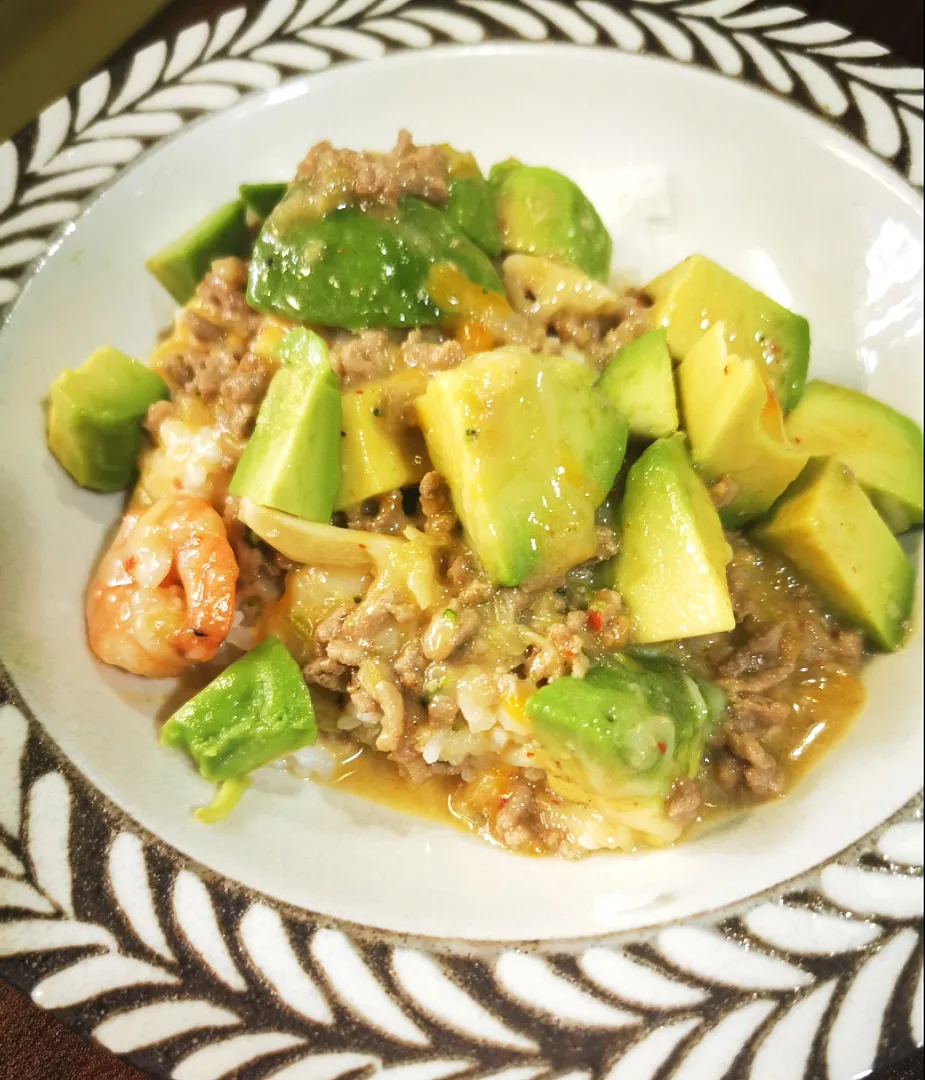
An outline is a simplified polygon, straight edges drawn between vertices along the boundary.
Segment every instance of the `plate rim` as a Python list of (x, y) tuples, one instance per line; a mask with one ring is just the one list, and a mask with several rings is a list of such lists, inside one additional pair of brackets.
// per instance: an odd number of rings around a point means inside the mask
[[(901, 1057), (921, 1043), (921, 964), (921, 908), (909, 903), (909, 883), (921, 882), (922, 793), (871, 832), (795, 879), (703, 915), (611, 934), (547, 942), (454, 942), (362, 927), (272, 900), (176, 851), (112, 803), (62, 754), (22, 702), (0, 662), (0, 743), (10, 755), (0, 768), (16, 778), (15, 798), (0, 799), (0, 975), (69, 1024), (154, 1075), (219, 1076), (216, 1054), (237, 1062), (235, 1076), (258, 1076), (303, 1061), (333, 1078), (360, 1068), (421, 1067), (416, 1080), (517, 1068), (558, 1075), (602, 1075), (636, 1053), (666, 1050), (652, 1075), (665, 1076), (708, 1044), (730, 1060), (724, 1077), (744, 1076), (782, 1041), (787, 1019), (806, 1013), (809, 1033), (803, 1063), (836, 1080)], [(482, 44), (537, 43), (537, 26), (548, 41), (588, 45), (621, 49), (695, 65), (764, 89), (822, 119), (870, 149), (913, 189), (921, 194), (921, 71), (833, 23), (747, 0), (578, 0), (451, 0), (435, 8), (410, 0), (272, 0), (195, 24), (100, 71), (0, 146), (0, 267), (26, 267), (18, 280), (0, 275), (0, 333), (25, 288), (74, 222), (144, 154), (190, 126), (188, 115), (169, 133), (111, 136), (140, 143), (78, 202), (59, 191), (22, 203), (31, 179), (80, 144), (94, 123), (141, 113), (134, 107), (158, 93), (173, 66), (176, 79), (217, 58), (253, 62), (283, 78), (295, 59), (270, 61), (265, 46), (292, 44), (295, 30), (340, 28), (342, 44), (382, 46), (386, 55), (451, 43), (480, 29)], [(868, 1064), (850, 1048), (851, 991), (880, 969), (882, 1014)], [(843, 949), (838, 970), (798, 947), (793, 910), (824, 920), (834, 936), (866, 926), (867, 941)], [(738, 950), (729, 971), (704, 967), (696, 937), (666, 939), (671, 929), (709, 935), (711, 947)], [(93, 887), (73, 871), (76, 860), (110, 869)], [(630, 970), (655, 980), (641, 1003), (625, 982)], [(40, 226), (8, 231), (23, 207), (39, 207)], [(321, 71), (370, 58), (329, 51)], [(168, 1034), (146, 1044), (145, 1026), (159, 1014)], [(273, 955), (288, 948), (299, 972), (279, 970)], [(10, 248), (24, 240), (32, 256), (11, 264)], [(61, 938), (54, 947), (34, 935), (53, 924)], [(788, 90), (761, 48), (775, 55), (791, 82)], [(187, 907), (209, 926), (211, 937), (193, 931)], [(234, 102), (227, 94), (225, 105), (200, 107), (197, 123)], [(580, 1047), (561, 1037), (564, 1022), (580, 1035)], [(764, 19), (764, 26), (735, 29), (742, 17)], [(87, 977), (107, 987), (103, 994), (87, 993)], [(240, 1041), (270, 1025), (262, 1043)], [(824, 52), (848, 48), (856, 54), (847, 60)], [(81, 820), (81, 841), (74, 843), (74, 818)], [(871, 900), (872, 873), (883, 893)], [(736, 50), (743, 70), (732, 71)]]

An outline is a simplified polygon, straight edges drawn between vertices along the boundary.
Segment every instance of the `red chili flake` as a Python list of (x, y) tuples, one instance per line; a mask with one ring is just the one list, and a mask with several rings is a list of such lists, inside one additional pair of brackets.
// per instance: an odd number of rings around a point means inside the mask
[(124, 561), (124, 566), (126, 571), (130, 573), (134, 570), (136, 564), (136, 560), (135, 556), (128, 556)]
[(667, 751), (667, 744), (664, 742), (657, 742), (657, 748), (660, 754), (664, 755)]
[(510, 795), (502, 795), (499, 801), (499, 811), (504, 808), (510, 799)]
[(603, 619), (602, 614), (598, 611), (589, 611), (587, 624), (590, 631), (597, 634), (602, 629), (603, 623)]

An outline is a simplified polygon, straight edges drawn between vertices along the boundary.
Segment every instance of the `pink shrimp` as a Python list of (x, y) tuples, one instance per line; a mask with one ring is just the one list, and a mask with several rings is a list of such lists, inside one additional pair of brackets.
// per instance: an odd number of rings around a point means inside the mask
[(213, 658), (233, 624), (238, 567), (221, 518), (207, 502), (189, 495), (180, 494), (163, 498), (147, 508), (129, 511), (91, 582), (85, 602), (89, 646), (100, 660), (139, 675), (155, 678), (175, 676), (191, 665)]

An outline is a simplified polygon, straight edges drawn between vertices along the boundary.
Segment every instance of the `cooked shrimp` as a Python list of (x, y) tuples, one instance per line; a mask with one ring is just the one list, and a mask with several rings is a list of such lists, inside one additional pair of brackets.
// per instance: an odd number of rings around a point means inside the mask
[(139, 675), (155, 678), (177, 675), (190, 665), (213, 658), (233, 624), (238, 567), (221, 518), (207, 502), (190, 495), (180, 494), (163, 498), (147, 508), (130, 510), (91, 582), (85, 602), (89, 645), (100, 660)]

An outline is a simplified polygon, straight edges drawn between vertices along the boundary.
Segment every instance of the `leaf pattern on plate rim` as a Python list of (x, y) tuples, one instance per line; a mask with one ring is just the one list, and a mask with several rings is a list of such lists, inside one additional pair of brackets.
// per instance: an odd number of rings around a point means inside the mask
[[(909, 1049), (921, 1030), (921, 921), (909, 901), (910, 886), (921, 885), (922, 817), (920, 804), (826, 867), (750, 902), (680, 925), (566, 945), (469, 950), (389, 935), (316, 924), (311, 913), (284, 912), (244, 888), (217, 887), (199, 867), (168, 851), (89, 791), (17, 705), (0, 705), (0, 759), (17, 799), (0, 799), (0, 971), (46, 1008), (67, 1009), (70, 1022), (159, 1076), (333, 1078), (361, 1068), (376, 1076), (529, 1075), (634, 1077), (699, 1076), (707, 1060), (715, 1077), (803, 1075), (807, 1061), (828, 1062), (834, 1080), (854, 1054), (876, 1062), (884, 1053), (884, 1033), (901, 1023)], [(357, 1029), (377, 1053), (357, 1057)], [(81, 868), (103, 863), (106, 875), (81, 874)], [(44, 958), (40, 968), (16, 966), (22, 958)], [(568, 1028), (582, 1031), (578, 1044), (560, 1037)], [(69, 824), (78, 817), (85, 826), (78, 840)]]
[(17, 207), (42, 203), (68, 190), (87, 196), (147, 147), (178, 130), (194, 116), (230, 106), (245, 91), (271, 88), (289, 74), (317, 72), (345, 59), (372, 59), (398, 49), (426, 48), (434, 44), (474, 44), (488, 37), (605, 45), (697, 63), (734, 78), (745, 78), (783, 96), (792, 97), (831, 118), (920, 186), (922, 182), (921, 71), (898, 63), (878, 44), (857, 38), (836, 23), (811, 18), (789, 4), (755, 4), (753, 0), (576, 0), (456, 0), (438, 5), (417, 0), (270, 0), (261, 7), (228, 11), (213, 24), (199, 23), (182, 30), (173, 41), (148, 44), (117, 72), (103, 71), (44, 110), (33, 124), (0, 147), (0, 312), (16, 298), (25, 268), (44, 251), (54, 230), (73, 217), (73, 208), (33, 215), (13, 237)]

